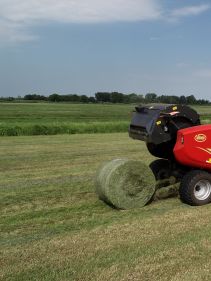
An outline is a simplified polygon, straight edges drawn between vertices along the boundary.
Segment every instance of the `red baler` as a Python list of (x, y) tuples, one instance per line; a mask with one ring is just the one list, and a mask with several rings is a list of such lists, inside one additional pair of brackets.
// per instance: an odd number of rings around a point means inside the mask
[(186, 203), (192, 205), (203, 205), (211, 202), (211, 125), (200, 125), (200, 119), (198, 113), (191, 108), (185, 105), (146, 105), (136, 107), (130, 126), (129, 133), (130, 137), (140, 140), (145, 141), (149, 152), (156, 157), (162, 158), (152, 162), (150, 166), (157, 180), (164, 179), (174, 176), (179, 183), (180, 181), (180, 187), (179, 191), (181, 200)]

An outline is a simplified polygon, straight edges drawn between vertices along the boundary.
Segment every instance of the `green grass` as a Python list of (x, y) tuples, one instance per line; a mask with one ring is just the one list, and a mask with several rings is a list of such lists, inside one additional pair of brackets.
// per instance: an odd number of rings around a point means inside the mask
[(43, 122), (47, 124), (54, 122), (62, 123), (67, 122), (72, 122), (76, 123), (81, 122), (104, 122), (123, 121), (127, 121), (130, 117), (130, 112), (134, 109), (134, 105), (104, 104), (82, 104), (60, 103), (0, 103), (0, 116), (1, 122), (5, 122), (7, 124), (13, 124), (15, 121), (19, 124), (38, 124)]
[(211, 205), (197, 208), (184, 205), (177, 199), (170, 199), (153, 203), (141, 209), (125, 211), (116, 211), (97, 199), (95, 194), (93, 181), (97, 167), (103, 162), (114, 158), (127, 157), (134, 159), (141, 159), (147, 164), (153, 159), (147, 152), (143, 143), (129, 139), (126, 133), (112, 134), (72, 135), (21, 137), (9, 137), (1, 138), (0, 153), (0, 279), (6, 281), (53, 280), (90, 281), (102, 281), (113, 280), (117, 281), (138, 280), (174, 281), (211, 280), (210, 266), (211, 232)]
[[(53, 103), (0, 103), (0, 136), (38, 135), (72, 134), (81, 133), (101, 133), (122, 132), (126, 132), (131, 118), (131, 113), (135, 105), (106, 104), (105, 105), (99, 104), (83, 104)], [(202, 118), (203, 122), (207, 123), (211, 123), (211, 107), (207, 106), (195, 107), (203, 115)]]
[(127, 130), (131, 114), (130, 114), (134, 107), (133, 105), (113, 105), (91, 104), (46, 103), (0, 103), (0, 136), (32, 135), (47, 135), (85, 133), (126, 132)]

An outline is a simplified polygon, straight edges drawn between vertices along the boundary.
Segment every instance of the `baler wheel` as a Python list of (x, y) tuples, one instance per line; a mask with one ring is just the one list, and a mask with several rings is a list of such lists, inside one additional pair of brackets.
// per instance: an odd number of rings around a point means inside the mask
[(183, 177), (183, 178), (181, 182), (179, 190), (180, 198), (184, 203), (194, 206), (199, 206), (207, 204), (211, 202), (211, 174), (205, 171), (201, 170), (193, 170), (189, 172)]
[(156, 180), (161, 180), (169, 178), (171, 173), (170, 164), (168, 160), (162, 159), (158, 159), (154, 161), (149, 165), (154, 175)]

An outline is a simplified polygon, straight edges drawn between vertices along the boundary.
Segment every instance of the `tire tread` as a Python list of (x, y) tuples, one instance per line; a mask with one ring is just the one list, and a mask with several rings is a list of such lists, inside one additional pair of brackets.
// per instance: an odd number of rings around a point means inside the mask
[(183, 178), (180, 185), (179, 192), (181, 201), (185, 203), (193, 206), (197, 206), (206, 204), (210, 202), (211, 200), (211, 198), (207, 198), (206, 200), (202, 201), (197, 200), (193, 195), (193, 190), (192, 190), (195, 185), (197, 181), (202, 179), (205, 177), (209, 179), (211, 182), (211, 174), (205, 171), (201, 170), (193, 170), (189, 172), (183, 177)]

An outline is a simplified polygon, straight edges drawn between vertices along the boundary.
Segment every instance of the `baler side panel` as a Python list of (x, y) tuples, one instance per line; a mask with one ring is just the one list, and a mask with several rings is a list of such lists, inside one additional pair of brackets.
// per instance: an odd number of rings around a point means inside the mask
[(195, 167), (195, 168), (211, 170), (211, 125), (202, 125), (180, 130), (178, 131), (176, 144), (174, 148), (174, 154), (177, 161), (183, 165), (186, 165), (190, 167)]

